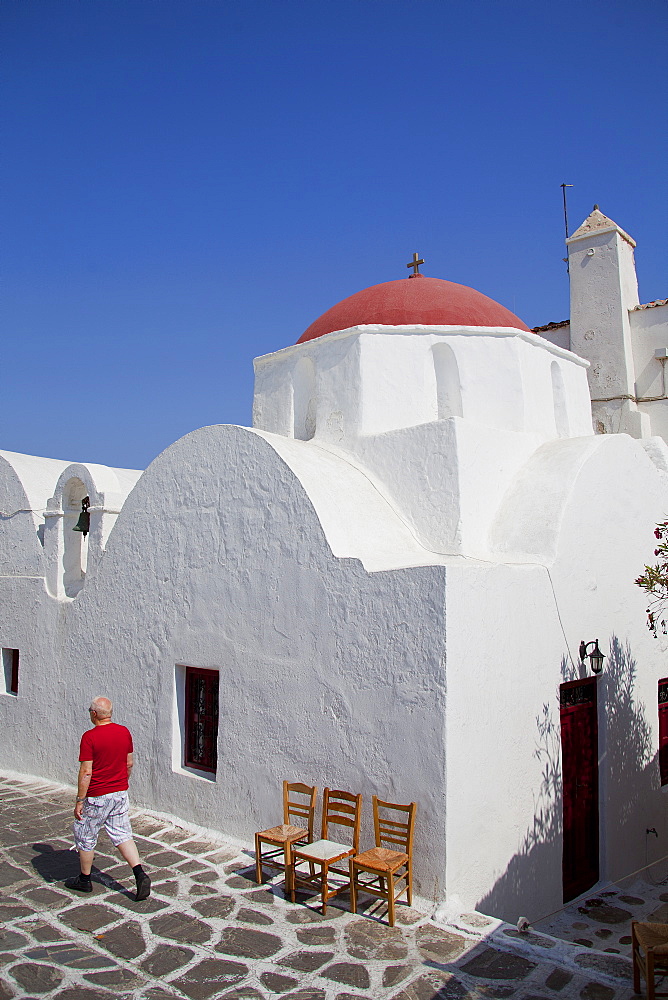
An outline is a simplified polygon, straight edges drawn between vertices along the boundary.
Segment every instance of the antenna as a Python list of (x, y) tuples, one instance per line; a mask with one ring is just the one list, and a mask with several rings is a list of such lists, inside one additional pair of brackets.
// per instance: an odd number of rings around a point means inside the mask
[[(566, 189), (575, 185), (563, 183), (561, 185), (563, 197), (563, 202), (564, 218), (566, 239), (569, 239), (569, 233), (567, 209), (567, 202)], [(569, 275), (569, 265), (568, 256), (563, 259), (567, 266), (567, 272)]]

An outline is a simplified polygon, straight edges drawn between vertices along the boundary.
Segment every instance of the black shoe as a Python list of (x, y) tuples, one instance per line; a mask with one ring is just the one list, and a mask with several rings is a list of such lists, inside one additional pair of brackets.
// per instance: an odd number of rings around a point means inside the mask
[(92, 883), (90, 879), (86, 880), (82, 879), (81, 875), (69, 879), (64, 882), (65, 887), (69, 889), (84, 892), (92, 892)]
[(140, 901), (146, 899), (150, 895), (151, 883), (150, 877), (144, 871), (137, 881), (136, 901)]

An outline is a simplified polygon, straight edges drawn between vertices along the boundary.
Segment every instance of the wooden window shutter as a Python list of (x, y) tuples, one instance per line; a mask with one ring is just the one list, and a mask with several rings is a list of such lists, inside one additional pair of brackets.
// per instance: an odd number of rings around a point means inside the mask
[(184, 765), (215, 774), (217, 766), (218, 709), (219, 676), (218, 671), (199, 668), (186, 667), (185, 686), (185, 734)]

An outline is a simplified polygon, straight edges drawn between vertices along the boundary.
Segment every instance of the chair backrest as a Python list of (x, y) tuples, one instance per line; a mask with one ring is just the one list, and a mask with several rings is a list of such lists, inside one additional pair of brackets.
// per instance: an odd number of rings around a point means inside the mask
[[(413, 832), (417, 804), (413, 802), (407, 805), (399, 804), (384, 801), (373, 795), (373, 806), (375, 841), (377, 847), (386, 847), (393, 850), (401, 849), (405, 853), (412, 857)], [(392, 817), (388, 819), (387, 812)]]
[(322, 839), (329, 839), (328, 834), (330, 824), (348, 827), (352, 830), (352, 843), (355, 853), (359, 853), (359, 845), (362, 799), (361, 793), (356, 795), (340, 790), (332, 790), (325, 788), (323, 796), (322, 829)]
[[(292, 817), (298, 821), (295, 825), (304, 826), (303, 819), (308, 827), (308, 841), (312, 842), (317, 792), (317, 786), (308, 786), (302, 783), (283, 781), (283, 823), (289, 825)], [(295, 796), (307, 797), (300, 799)]]

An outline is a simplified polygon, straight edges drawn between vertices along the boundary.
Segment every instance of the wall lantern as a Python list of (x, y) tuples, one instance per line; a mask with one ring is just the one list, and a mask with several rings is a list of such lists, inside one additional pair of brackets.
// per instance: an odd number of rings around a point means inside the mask
[(72, 530), (82, 532), (85, 538), (89, 532), (90, 528), (90, 516), (89, 511), (90, 501), (88, 495), (82, 499), (81, 510), (77, 523)]
[[(587, 643), (581, 641), (579, 648), (579, 652), (581, 664), (583, 664), (588, 654), (590, 661), (592, 674), (597, 675), (602, 673), (604, 656), (601, 652), (598, 645), (598, 639)], [(594, 648), (589, 654), (588, 651), (592, 645)]]

